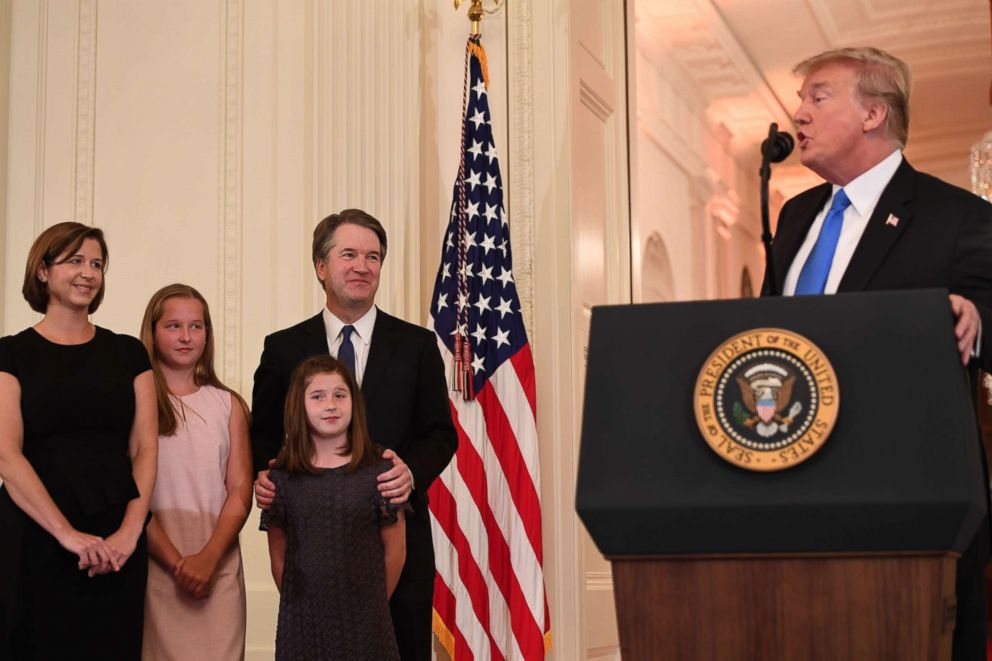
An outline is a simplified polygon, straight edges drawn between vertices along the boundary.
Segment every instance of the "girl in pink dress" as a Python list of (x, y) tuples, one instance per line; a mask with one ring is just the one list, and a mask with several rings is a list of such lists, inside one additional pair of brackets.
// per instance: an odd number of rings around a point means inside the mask
[(198, 291), (186, 285), (174, 284), (158, 290), (147, 304), (140, 335), (152, 362), (157, 393), (159, 429), (158, 478), (151, 502), (152, 519), (147, 527), (150, 559), (145, 608), (143, 660), (182, 659), (241, 660), (244, 656), (246, 616), (245, 591), (238, 537), (250, 511), (252, 479), (247, 407), (242, 398), (219, 381), (213, 368), (214, 342), (208, 305)]

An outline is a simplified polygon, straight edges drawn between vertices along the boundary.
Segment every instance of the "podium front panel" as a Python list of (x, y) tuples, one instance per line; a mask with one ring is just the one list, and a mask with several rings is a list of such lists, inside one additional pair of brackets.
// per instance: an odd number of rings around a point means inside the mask
[[(577, 490), (577, 510), (600, 549), (606, 556), (717, 553), (873, 552), (964, 549), (985, 515), (986, 499), (978, 433), (967, 374), (961, 366), (953, 334), (953, 320), (945, 290), (926, 290), (825, 296), (597, 307), (593, 309)], [(738, 332), (772, 326), (799, 333), (821, 348), (833, 365), (840, 388), (839, 412), (833, 433), (815, 455), (788, 470), (765, 472), (748, 471), (722, 460), (704, 441), (693, 414), (693, 387), (706, 359), (715, 348)]]

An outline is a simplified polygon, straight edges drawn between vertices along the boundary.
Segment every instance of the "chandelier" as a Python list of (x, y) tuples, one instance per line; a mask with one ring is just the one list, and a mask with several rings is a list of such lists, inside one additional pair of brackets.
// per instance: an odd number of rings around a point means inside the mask
[(992, 130), (985, 133), (979, 141), (972, 146), (970, 156), (970, 171), (972, 191), (987, 201), (992, 202)]

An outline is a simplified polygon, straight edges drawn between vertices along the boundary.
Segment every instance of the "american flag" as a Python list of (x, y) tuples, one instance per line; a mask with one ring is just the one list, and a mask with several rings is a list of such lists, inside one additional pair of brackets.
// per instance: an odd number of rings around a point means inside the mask
[(452, 659), (543, 659), (550, 648), (550, 626), (544, 586), (534, 368), (512, 272), (508, 221), (504, 211), (502, 182), (490, 121), (485, 54), (476, 36), (467, 42), (461, 160), (430, 311), (432, 322), (448, 370), (452, 413), (460, 442), (455, 458), (428, 491), (437, 567), (434, 598), (434, 631)]

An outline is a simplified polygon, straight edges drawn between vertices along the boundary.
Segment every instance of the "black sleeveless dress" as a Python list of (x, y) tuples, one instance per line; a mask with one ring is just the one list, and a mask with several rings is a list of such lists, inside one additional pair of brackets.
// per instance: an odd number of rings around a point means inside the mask
[[(146, 352), (138, 340), (97, 327), (94, 339), (78, 346), (51, 343), (33, 329), (0, 339), (0, 370), (16, 377), (21, 387), (21, 411), (24, 427), (23, 452), (63, 514), (76, 529), (105, 538), (119, 528), (128, 502), (139, 495), (131, 473), (128, 443), (135, 412), (134, 377), (151, 368)], [(0, 530), (5, 538), (0, 545), (0, 659), (140, 659), (144, 593), (147, 575), (147, 546), (143, 533), (135, 551), (120, 572), (91, 578), (77, 568), (78, 557), (70, 553), (14, 504), (5, 488), (0, 488)]]

